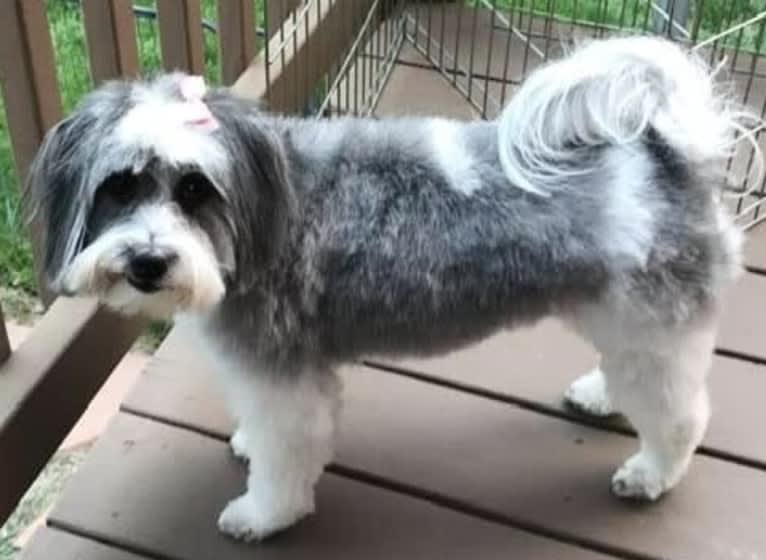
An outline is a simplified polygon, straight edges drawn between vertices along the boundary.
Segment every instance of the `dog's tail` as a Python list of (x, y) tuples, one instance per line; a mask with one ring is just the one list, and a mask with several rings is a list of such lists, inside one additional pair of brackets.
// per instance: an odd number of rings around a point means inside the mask
[(734, 102), (731, 91), (722, 91), (714, 79), (717, 69), (711, 69), (701, 59), (666, 40), (646, 37), (635, 37), (593, 42), (582, 47), (566, 58), (543, 67), (530, 76), (500, 116), (498, 126), (500, 161), (509, 180), (517, 187), (542, 195), (548, 195), (561, 182), (562, 176), (583, 174), (590, 172), (583, 148), (612, 144), (629, 144), (641, 138), (651, 129), (673, 150), (692, 165), (707, 164), (723, 159), (730, 155), (738, 138), (748, 140), (757, 151), (755, 172), (760, 175), (762, 169), (760, 153), (751, 125), (754, 121)]

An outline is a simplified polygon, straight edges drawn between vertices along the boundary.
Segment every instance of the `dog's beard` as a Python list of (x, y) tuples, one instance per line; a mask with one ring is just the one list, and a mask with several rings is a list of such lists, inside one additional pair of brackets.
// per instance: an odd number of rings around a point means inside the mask
[[(224, 297), (225, 285), (212, 245), (204, 234), (167, 209), (157, 207), (140, 212), (106, 230), (80, 253), (64, 271), (58, 281), (60, 291), (68, 295), (95, 296), (107, 306), (125, 315), (143, 315), (154, 318), (168, 318), (179, 312), (203, 312), (215, 306)], [(126, 279), (130, 253), (135, 248), (151, 245), (173, 252), (176, 257), (154, 291), (148, 292), (137, 289)]]

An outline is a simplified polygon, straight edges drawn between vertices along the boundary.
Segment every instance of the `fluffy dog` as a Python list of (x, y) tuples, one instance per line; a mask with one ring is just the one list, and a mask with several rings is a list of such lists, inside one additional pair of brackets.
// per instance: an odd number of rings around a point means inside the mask
[(371, 355), (431, 355), (464, 347), (498, 331), (555, 314), (593, 343), (603, 356), (600, 368), (574, 382), (566, 396), (573, 405), (594, 414), (624, 413), (639, 432), (640, 448), (614, 475), (611, 488), (620, 496), (654, 500), (680, 480), (705, 430), (709, 414), (706, 381), (722, 294), (740, 270), (740, 235), (720, 203), (727, 155), (744, 127), (740, 112), (703, 63), (673, 44), (651, 38), (623, 38), (591, 43), (533, 73), (496, 122), (464, 122), (433, 118), (320, 120), (276, 117), (222, 89), (207, 91), (200, 79), (174, 73), (145, 81), (108, 83), (87, 96), (76, 111), (49, 132), (31, 169), (28, 196), (44, 229), (45, 266), (52, 288), (66, 295), (93, 295), (121, 313), (186, 317), (197, 329), (221, 375), (239, 427), (230, 443), (237, 454), (250, 460), (247, 491), (223, 510), (218, 526), (229, 535), (257, 540), (292, 524), (314, 510), (313, 487), (331, 457), (340, 390), (335, 371), (340, 364)]

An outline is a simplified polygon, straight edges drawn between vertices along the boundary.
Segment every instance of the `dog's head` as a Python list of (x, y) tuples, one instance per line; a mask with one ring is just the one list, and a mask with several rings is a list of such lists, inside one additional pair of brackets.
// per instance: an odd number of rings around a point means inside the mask
[(286, 176), (282, 144), (268, 118), (251, 104), (222, 91), (206, 91), (201, 79), (180, 74), (171, 74), (149, 81), (108, 83), (86, 96), (76, 111), (49, 131), (30, 169), (26, 195), (32, 218), (41, 224), (45, 274), (53, 290), (68, 295), (94, 295), (118, 311), (164, 317), (179, 311), (207, 310), (218, 303), (228, 290), (247, 290), (257, 281), (260, 273), (273, 262), (283, 242), (292, 205), (292, 195)]

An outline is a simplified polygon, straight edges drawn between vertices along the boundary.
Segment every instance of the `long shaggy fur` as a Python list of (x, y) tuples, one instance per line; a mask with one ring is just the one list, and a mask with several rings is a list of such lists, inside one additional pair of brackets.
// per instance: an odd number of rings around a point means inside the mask
[[(684, 155), (690, 164), (707, 166), (731, 155), (740, 134), (758, 150), (751, 128), (755, 120), (734, 101), (733, 91), (715, 80), (716, 69), (712, 69), (698, 56), (670, 43), (647, 37), (614, 39), (607, 43), (593, 42), (581, 48), (563, 61), (558, 61), (534, 72), (501, 115), (498, 130), (501, 162), (507, 175), (516, 186), (540, 194), (547, 194), (568, 177), (589, 172), (589, 168), (576, 163), (582, 148), (607, 144), (627, 146), (633, 144), (650, 130), (654, 131), (675, 151)], [(710, 170), (721, 176), (722, 168), (715, 166)]]
[(28, 196), (45, 228), (45, 267), (54, 287), (67, 294), (92, 294), (120, 312), (184, 316), (222, 376), (239, 427), (231, 446), (251, 463), (247, 491), (224, 510), (218, 524), (224, 532), (246, 539), (263, 538), (313, 511), (313, 486), (330, 457), (339, 390), (334, 371), (342, 364), (370, 355), (433, 355), (468, 345), (498, 331), (554, 314), (590, 340), (603, 355), (601, 366), (572, 386), (566, 396), (573, 405), (595, 414), (625, 412), (641, 435), (641, 449), (615, 475), (612, 488), (620, 496), (654, 499), (679, 482), (705, 429), (709, 410), (705, 382), (723, 293), (740, 268), (740, 235), (719, 202), (725, 161), (740, 115), (700, 61), (663, 40), (636, 38), (593, 43), (531, 76), (497, 122), (465, 122), (424, 118), (303, 120), (274, 116), (222, 89), (189, 98), (188, 76), (173, 74), (150, 81), (107, 84), (86, 97), (78, 109), (49, 133), (31, 170)]

